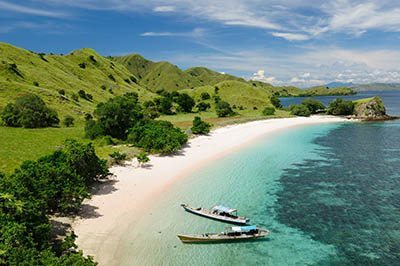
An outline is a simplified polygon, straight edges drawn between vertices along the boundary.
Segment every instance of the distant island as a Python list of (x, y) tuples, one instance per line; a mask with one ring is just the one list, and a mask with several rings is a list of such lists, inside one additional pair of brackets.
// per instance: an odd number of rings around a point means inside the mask
[(345, 87), (350, 88), (357, 92), (362, 91), (385, 91), (396, 90), (400, 90), (400, 83), (379, 83), (359, 84), (355, 84), (351, 82), (330, 82), (325, 85), (326, 87), (331, 88)]

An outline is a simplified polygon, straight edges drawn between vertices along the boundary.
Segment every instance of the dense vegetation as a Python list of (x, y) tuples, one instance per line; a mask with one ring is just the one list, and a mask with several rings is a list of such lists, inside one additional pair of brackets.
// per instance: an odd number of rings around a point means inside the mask
[(300, 116), (304, 116), (307, 117), (311, 115), (311, 114), (310, 110), (306, 106), (302, 104), (297, 104), (299, 105), (291, 105), (289, 108), (291, 112), (292, 115)]
[(145, 120), (138, 123), (130, 129), (128, 137), (128, 142), (149, 152), (155, 152), (163, 154), (170, 154), (175, 152), (179, 150), (187, 141), (187, 136), (181, 129), (173, 127), (173, 124), (167, 121), (161, 121), (151, 120), (147, 121)]
[(143, 115), (141, 107), (138, 102), (138, 95), (135, 93), (128, 93), (122, 96), (117, 96), (104, 103), (100, 103), (93, 114), (97, 121), (89, 120), (87, 121), (86, 130), (86, 134), (89, 138), (93, 139), (99, 136), (105, 136), (107, 135), (118, 139), (125, 140), (127, 136), (129, 128), (130, 128), (143, 118)]
[(27, 94), (16, 99), (15, 103), (11, 103), (7, 104), (1, 115), (2, 120), (6, 126), (14, 127), (35, 128), (47, 127), (56, 126), (59, 124), (59, 119), (55, 111), (47, 107), (45, 103), (39, 96), (32, 94)]
[(265, 107), (262, 112), (262, 114), (266, 116), (270, 116), (275, 114), (275, 108), (273, 107)]
[(195, 134), (207, 134), (210, 132), (211, 124), (208, 123), (204, 121), (198, 116), (196, 116), (193, 121), (193, 125), (191, 128), (192, 133)]
[(306, 98), (308, 99), (304, 99), (301, 104), (307, 107), (311, 114), (315, 114), (320, 112), (324, 112), (326, 109), (325, 105), (321, 102), (313, 98)]
[(355, 105), (352, 101), (348, 101), (338, 98), (329, 104), (329, 106), (327, 110), (327, 113), (333, 115), (352, 115), (354, 110)]
[(82, 200), (89, 196), (89, 187), (100, 179), (107, 177), (108, 173), (105, 161), (99, 159), (95, 153), (93, 146), (89, 144), (83, 144), (70, 140), (65, 142), (64, 147), (50, 155), (43, 157), (36, 161), (26, 161), (10, 176), (0, 175), (0, 265), (95, 265), (91, 258), (85, 258), (77, 251), (74, 242), (75, 236), (73, 232), (63, 236), (62, 240), (52, 233), (52, 226), (48, 215), (73, 213), (79, 210)]

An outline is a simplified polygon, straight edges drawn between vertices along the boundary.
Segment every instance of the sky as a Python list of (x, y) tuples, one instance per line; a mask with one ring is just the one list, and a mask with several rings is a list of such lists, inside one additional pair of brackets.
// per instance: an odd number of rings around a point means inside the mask
[(195, 66), (203, 66), (249, 79), (259, 80), (277, 85), (291, 85), (306, 87), (335, 82), (371, 83), (376, 82), (394, 83), (400, 81), (400, 1), (396, 0), (325, 0), (172, 0), (0, 0), (0, 41), (38, 52), (68, 53), (73, 50), (85, 47), (93, 48), (103, 55), (119, 55), (138, 53), (153, 61), (169, 61), (184, 69)]

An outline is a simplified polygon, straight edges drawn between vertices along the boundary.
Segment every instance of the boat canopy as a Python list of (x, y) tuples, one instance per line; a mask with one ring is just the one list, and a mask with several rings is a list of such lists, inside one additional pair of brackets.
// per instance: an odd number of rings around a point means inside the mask
[(237, 232), (248, 232), (252, 230), (257, 230), (257, 227), (254, 225), (250, 225), (252, 226), (241, 226), (243, 227), (238, 226), (232, 227), (232, 231)]
[(214, 211), (228, 213), (232, 213), (237, 211), (238, 210), (234, 209), (220, 205), (216, 205), (218, 206), (215, 206), (211, 209)]

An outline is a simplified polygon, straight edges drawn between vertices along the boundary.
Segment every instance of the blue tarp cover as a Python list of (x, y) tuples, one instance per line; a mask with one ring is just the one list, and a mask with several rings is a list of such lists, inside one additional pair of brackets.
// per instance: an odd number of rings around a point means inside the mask
[(252, 230), (256, 230), (258, 228), (254, 225), (250, 225), (252, 226), (241, 226), (243, 227), (238, 226), (232, 227), (232, 230), (236, 232), (247, 232)]

